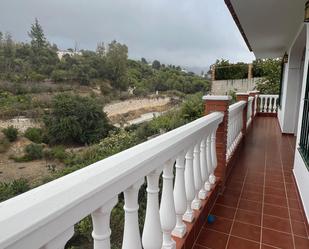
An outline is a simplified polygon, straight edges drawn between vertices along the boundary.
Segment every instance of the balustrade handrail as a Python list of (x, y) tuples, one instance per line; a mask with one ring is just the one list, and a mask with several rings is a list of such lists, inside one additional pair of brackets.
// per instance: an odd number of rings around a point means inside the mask
[[(164, 165), (168, 160), (176, 158), (179, 153), (184, 153), (194, 144), (207, 134), (209, 137), (223, 120), (223, 114), (218, 112), (214, 112), (190, 123), (112, 156), (81, 169), (8, 200), (4, 202), (0, 203), (0, 248), (16, 248), (31, 249), (44, 247), (48, 241), (59, 236), (79, 221), (96, 210), (139, 181), (152, 172), (158, 169), (162, 170)], [(243, 104), (237, 103), (231, 106), (231, 110), (238, 110)]]
[(228, 121), (227, 142), (227, 153), (226, 158), (229, 159), (232, 155), (236, 148), (242, 136), (243, 115), (243, 110), (246, 106), (246, 102), (244, 101), (239, 101), (229, 106), (228, 113)]

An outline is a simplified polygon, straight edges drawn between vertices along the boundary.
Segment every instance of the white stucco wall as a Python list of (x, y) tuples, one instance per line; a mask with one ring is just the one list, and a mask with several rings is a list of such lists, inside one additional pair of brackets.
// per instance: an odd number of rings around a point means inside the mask
[(309, 35), (308, 24), (306, 24), (305, 27), (306, 36), (307, 38), (305, 44), (306, 45), (305, 56), (304, 71), (302, 79), (302, 84), (299, 109), (297, 114), (298, 116), (298, 126), (297, 131), (296, 150), (295, 154), (294, 167), (293, 171), (304, 208), (306, 215), (308, 221), (309, 219), (309, 170), (306, 166), (298, 150), (298, 145), (300, 140), (301, 124), (303, 114), (303, 110), (305, 91), (308, 71), (309, 49), (309, 43), (308, 39)]
[(289, 56), (288, 64), (285, 64), (283, 79), (281, 107), (278, 113), (279, 122), (282, 132), (296, 135), (297, 128), (298, 122), (298, 117), (300, 100), (300, 96), (302, 85), (303, 68), (302, 64), (302, 60), (306, 39), (306, 26), (302, 25), (298, 34), (290, 48), (288, 52)]

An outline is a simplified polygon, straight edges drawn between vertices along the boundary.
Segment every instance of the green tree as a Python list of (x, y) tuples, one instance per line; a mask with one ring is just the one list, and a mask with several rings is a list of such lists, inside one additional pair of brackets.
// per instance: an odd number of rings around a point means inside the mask
[(31, 25), (31, 29), (29, 33), (28, 31), (28, 34), (31, 39), (31, 44), (34, 49), (41, 49), (45, 47), (46, 47), (47, 43), (42, 26), (39, 23), (38, 19), (36, 18), (35, 17), (35, 22)]
[(152, 64), (152, 67), (155, 69), (159, 70), (161, 66), (160, 62), (158, 60), (154, 60)]
[(258, 82), (257, 87), (257, 88), (261, 93), (266, 94), (277, 94), (279, 93), (281, 72), (281, 63), (280, 59), (265, 59), (263, 60), (259, 59), (261, 60), (257, 60), (253, 63), (254, 65), (254, 75), (263, 78)]
[(106, 115), (102, 110), (102, 106), (98, 105), (95, 100), (89, 97), (83, 97), (76, 95), (60, 94), (54, 97), (52, 105), (52, 111), (50, 115), (46, 116), (44, 120), (47, 131), (49, 141), (53, 144), (57, 143), (61, 143), (65, 144), (72, 143), (88, 144), (96, 142), (105, 137), (112, 128), (108, 120)]
[(112, 82), (112, 84), (116, 89), (120, 90), (124, 90), (128, 87), (128, 83), (126, 79), (127, 72), (127, 68), (128, 50), (127, 46), (123, 44), (121, 44), (115, 41), (112, 41), (108, 46), (108, 48), (106, 54), (106, 61), (108, 69), (108, 74), (109, 78)]

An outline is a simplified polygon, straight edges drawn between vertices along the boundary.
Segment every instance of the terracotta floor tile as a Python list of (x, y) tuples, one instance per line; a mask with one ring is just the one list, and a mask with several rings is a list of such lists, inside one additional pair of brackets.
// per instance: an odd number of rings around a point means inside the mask
[(251, 201), (262, 202), (263, 198), (263, 196), (264, 195), (253, 192), (250, 192), (245, 190), (244, 191), (241, 196), (241, 199), (243, 199)]
[(251, 224), (255, 225), (260, 226), (261, 222), (261, 214), (253, 212), (245, 211), (247, 210), (238, 209), (236, 215), (235, 219), (240, 222)]
[(203, 229), (200, 233), (196, 242), (197, 246), (198, 245), (206, 246), (207, 248), (216, 249), (223, 249), (227, 246), (226, 245), (228, 239), (228, 235), (214, 231), (206, 229)]
[(198, 245), (196, 245), (192, 248), (195, 249), (207, 249), (207, 247), (205, 247)]
[(263, 244), (261, 245), (261, 249), (277, 249), (279, 248), (271, 246)]
[(285, 233), (280, 232), (271, 230), (269, 229), (263, 228), (262, 231), (262, 243), (263, 243), (277, 247), (284, 249), (292, 249), (294, 248), (293, 243), (292, 235)]
[(260, 194), (264, 193), (263, 192), (263, 187), (262, 187), (259, 185), (248, 183), (247, 182), (244, 186), (244, 190), (246, 191), (253, 192)]
[(238, 201), (239, 198), (233, 196), (225, 195), (220, 195), (217, 200), (216, 203), (227, 206), (233, 207), (237, 207)]
[(295, 249), (308, 249), (309, 247), (309, 239), (304, 238), (296, 236), (294, 236), (295, 245)]
[(290, 220), (288, 219), (284, 219), (272, 216), (269, 216), (264, 214), (263, 219), (263, 226), (270, 229), (277, 230), (283, 232), (291, 233)]
[(265, 187), (265, 191), (264, 189), (266, 195), (274, 195), (278, 197), (286, 197), (285, 189), (277, 188), (269, 187)]
[(289, 199), (288, 197), (288, 200), (289, 208), (296, 209), (301, 209), (300, 206), (300, 204), (298, 200), (296, 199)]
[(279, 197), (272, 195), (264, 195), (264, 202), (271, 205), (275, 205), (279, 206), (288, 207), (287, 204), (287, 199), (285, 197), (281, 198), (283, 197)]
[(231, 235), (232, 235), (250, 240), (257, 241), (255, 242), (260, 242), (260, 237), (261, 227), (247, 224), (235, 221), (232, 228)]
[(304, 237), (308, 237), (305, 224), (304, 222), (300, 222), (293, 220), (291, 220), (293, 232), (293, 234), (299, 236)]
[(228, 243), (227, 248), (230, 249), (258, 249), (260, 248), (259, 243), (258, 243), (243, 239), (231, 236)]
[(192, 249), (207, 249), (207, 247), (198, 245), (196, 245), (192, 247), (194, 248)]
[(231, 219), (227, 219), (217, 216), (215, 222), (211, 224), (207, 223), (203, 226), (206, 228), (221, 232), (229, 234), (232, 224), (233, 221)]
[(289, 213), (287, 208), (283, 207), (277, 206), (266, 204), (264, 204), (263, 213), (265, 214), (288, 219), (289, 217)]
[(262, 203), (258, 202), (251, 201), (243, 199), (240, 199), (240, 201), (238, 207), (239, 209), (243, 209), (249, 211), (261, 213), (262, 209)]
[(225, 218), (232, 219), (234, 218), (234, 215), (236, 211), (236, 209), (231, 207), (224, 206), (216, 204), (213, 208), (211, 212), (211, 214)]
[(299, 221), (300, 222), (304, 222), (304, 218), (302, 214), (302, 211), (301, 210), (293, 209), (288, 210), (290, 211), (291, 220)]

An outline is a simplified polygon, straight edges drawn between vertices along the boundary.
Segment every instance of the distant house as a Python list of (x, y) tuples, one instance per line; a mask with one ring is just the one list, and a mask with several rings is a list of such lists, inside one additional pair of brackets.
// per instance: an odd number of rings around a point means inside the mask
[(61, 60), (64, 55), (74, 56), (75, 55), (81, 55), (82, 53), (77, 51), (65, 50), (58, 50), (57, 53), (58, 58)]

